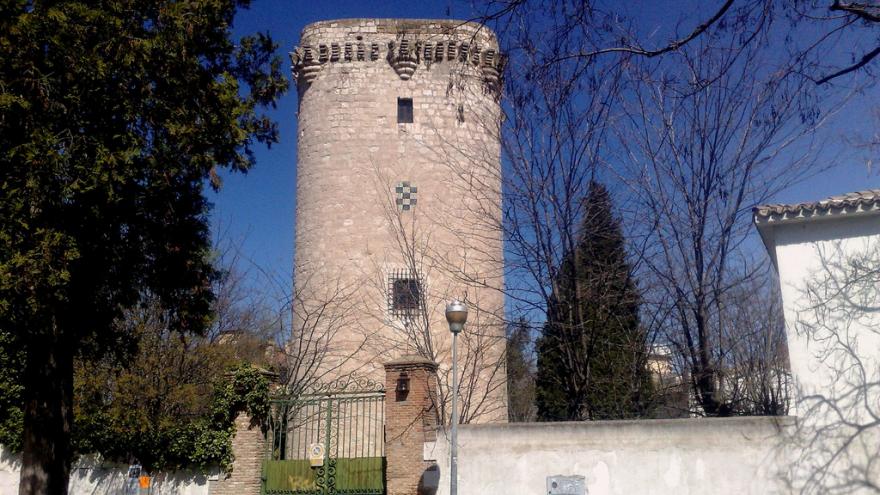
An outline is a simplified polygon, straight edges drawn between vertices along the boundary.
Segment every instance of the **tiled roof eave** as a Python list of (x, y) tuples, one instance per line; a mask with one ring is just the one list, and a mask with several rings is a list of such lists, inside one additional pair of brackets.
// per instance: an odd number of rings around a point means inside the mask
[(786, 205), (767, 205), (756, 207), (754, 211), (754, 220), (757, 225), (762, 226), (784, 223), (795, 223), (835, 218), (865, 216), (880, 214), (880, 190), (868, 190), (830, 198), (817, 202)]
[(759, 224), (792, 223), (843, 217), (847, 217), (866, 216), (874, 214), (880, 214), (880, 205), (875, 204), (868, 208), (860, 207), (835, 207), (823, 209), (804, 209), (796, 211), (786, 211), (779, 213), (755, 214), (755, 222)]

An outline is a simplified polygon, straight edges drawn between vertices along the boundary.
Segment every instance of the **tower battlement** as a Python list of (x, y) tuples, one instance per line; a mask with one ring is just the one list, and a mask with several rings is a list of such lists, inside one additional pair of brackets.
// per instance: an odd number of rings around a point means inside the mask
[(497, 93), (500, 89), (500, 81), (505, 60), (499, 51), (497, 41), (493, 33), (481, 25), (462, 21), (436, 20), (361, 19), (326, 21), (308, 25), (302, 32), (301, 45), (290, 53), (293, 75), (297, 82), (306, 86), (314, 80), (326, 64), (370, 62), (388, 63), (402, 80), (408, 80), (421, 67), (428, 69), (434, 64), (449, 63), (470, 64), (480, 70), (487, 88)]

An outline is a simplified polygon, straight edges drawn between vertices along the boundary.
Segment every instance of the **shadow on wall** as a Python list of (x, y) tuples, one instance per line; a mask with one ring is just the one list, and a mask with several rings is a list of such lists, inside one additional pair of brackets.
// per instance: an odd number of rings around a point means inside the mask
[(418, 495), (435, 495), (438, 490), (440, 479), (440, 470), (439, 466), (435, 464), (435, 465), (428, 467), (422, 474), (419, 481), (418, 490)]
[(20, 469), (21, 463), (21, 459), (19, 454), (15, 454), (0, 447), (0, 465), (7, 466), (5, 465), (13, 466), (17, 469)]
[[(137, 493), (138, 484), (137, 479), (129, 476), (129, 466), (117, 463), (103, 463), (95, 456), (85, 456), (79, 459), (71, 473), (70, 484), (70, 494), (111, 495)], [(209, 491), (209, 481), (212, 476), (202, 473), (184, 471), (166, 472), (155, 473), (151, 481), (151, 495), (207, 495)]]
[[(69, 488), (70, 495), (123, 495), (137, 492), (137, 479), (128, 478), (128, 465), (113, 463), (102, 463), (97, 456), (82, 456), (76, 461), (71, 473)], [(211, 481), (217, 479), (217, 474), (186, 471), (159, 473), (153, 478), (151, 495), (208, 495)], [(0, 495), (18, 493), (21, 462), (20, 456), (0, 446)]]
[(21, 466), (21, 459), (19, 454), (15, 454), (0, 446), (0, 493), (17, 493), (18, 489), (19, 477)]

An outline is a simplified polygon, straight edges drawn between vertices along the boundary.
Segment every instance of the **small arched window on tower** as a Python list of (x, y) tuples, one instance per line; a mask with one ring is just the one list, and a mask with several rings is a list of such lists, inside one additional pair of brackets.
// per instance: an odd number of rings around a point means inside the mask
[(397, 101), (397, 122), (400, 124), (404, 124), (413, 123), (413, 98), (401, 98), (399, 97)]

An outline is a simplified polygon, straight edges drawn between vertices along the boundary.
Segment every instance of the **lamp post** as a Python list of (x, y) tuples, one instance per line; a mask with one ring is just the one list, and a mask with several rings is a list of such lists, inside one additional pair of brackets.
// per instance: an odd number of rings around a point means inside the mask
[(457, 403), (458, 393), (457, 354), (457, 336), (462, 330), (468, 316), (468, 307), (457, 299), (447, 305), (445, 315), (451, 332), (453, 336), (452, 349), (452, 368), (453, 374), (452, 397), (451, 439), (450, 462), (450, 495), (457, 495), (457, 441), (458, 407)]

